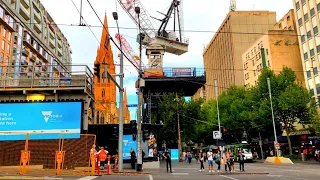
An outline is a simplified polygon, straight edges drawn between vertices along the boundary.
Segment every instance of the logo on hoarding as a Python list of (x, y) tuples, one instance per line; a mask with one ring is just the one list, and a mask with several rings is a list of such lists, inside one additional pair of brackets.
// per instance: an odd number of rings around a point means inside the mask
[(61, 119), (63, 116), (62, 115), (52, 114), (52, 111), (42, 111), (42, 114), (44, 117), (45, 122), (48, 123), (49, 120), (53, 122), (59, 122), (63, 121)]
[(124, 146), (128, 146), (127, 145), (129, 141), (130, 140), (123, 140)]

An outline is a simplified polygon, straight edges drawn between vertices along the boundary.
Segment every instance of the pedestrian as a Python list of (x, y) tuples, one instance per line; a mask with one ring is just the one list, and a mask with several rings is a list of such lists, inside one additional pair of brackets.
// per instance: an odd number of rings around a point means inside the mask
[(192, 156), (191, 152), (188, 152), (188, 162), (190, 166), (192, 160)]
[(170, 173), (172, 173), (171, 159), (171, 155), (168, 149), (169, 148), (166, 148), (164, 154), (163, 152), (163, 156), (166, 160), (166, 162), (167, 174), (169, 171), (169, 167), (167, 166), (170, 166)]
[(224, 151), (223, 158), (224, 163), (225, 167), (225, 172), (229, 171), (226, 169), (228, 168), (231, 173), (230, 161), (229, 163), (230, 159), (230, 156), (228, 152), (226, 151)]
[(130, 149), (131, 163), (131, 168), (134, 169), (135, 169), (136, 155), (136, 154), (133, 148)]
[(200, 170), (198, 171), (205, 171), (204, 164), (204, 156), (205, 156), (203, 152), (203, 150), (200, 150), (199, 156), (200, 166)]
[(211, 149), (210, 149), (207, 154), (208, 163), (209, 167), (209, 172), (214, 172), (213, 167), (213, 154)]
[(244, 169), (244, 160), (245, 156), (242, 151), (239, 151), (238, 160), (239, 158), (239, 165), (240, 171), (244, 171), (242, 172), (246, 171)]
[(219, 149), (215, 156), (215, 163), (219, 166), (217, 168), (217, 172), (221, 172), (221, 154), (220, 156), (221, 151), (220, 153)]
[(231, 150), (229, 150), (230, 160), (229, 161), (230, 167), (231, 171), (230, 169), (231, 172), (235, 172), (234, 167), (234, 158), (233, 154)]

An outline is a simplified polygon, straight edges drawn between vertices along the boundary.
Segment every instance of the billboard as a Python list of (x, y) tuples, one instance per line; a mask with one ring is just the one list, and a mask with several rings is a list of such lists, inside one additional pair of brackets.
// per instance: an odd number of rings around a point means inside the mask
[(137, 141), (133, 141), (133, 139), (132, 135), (124, 135), (123, 138), (123, 160), (130, 160), (131, 158), (130, 149), (133, 148), (137, 155)]
[(171, 154), (171, 159), (174, 160), (178, 160), (179, 158), (179, 150), (177, 149), (172, 149), (170, 150)]
[(191, 68), (172, 68), (172, 76), (192, 76)]
[(26, 140), (26, 133), (30, 133), (29, 138), (30, 140), (45, 139), (58, 139), (62, 137), (66, 139), (73, 138), (80, 138), (81, 120), (82, 102), (52, 102), (48, 103), (4, 103), (0, 104), (0, 141), (13, 140)]

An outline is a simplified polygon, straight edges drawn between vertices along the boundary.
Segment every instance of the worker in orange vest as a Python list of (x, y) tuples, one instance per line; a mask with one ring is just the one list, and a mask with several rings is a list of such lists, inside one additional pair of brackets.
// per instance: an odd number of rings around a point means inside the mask
[(105, 162), (107, 158), (108, 151), (103, 148), (105, 147), (101, 147), (100, 151), (95, 154), (99, 155), (100, 165), (101, 169), (104, 169)]

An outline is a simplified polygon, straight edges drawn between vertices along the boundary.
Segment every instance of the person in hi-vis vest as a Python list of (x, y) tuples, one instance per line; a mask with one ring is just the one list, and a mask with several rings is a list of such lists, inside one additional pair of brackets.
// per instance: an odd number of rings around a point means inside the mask
[(101, 169), (104, 169), (105, 162), (107, 158), (108, 151), (103, 148), (105, 147), (101, 147), (100, 151), (95, 154), (99, 155), (99, 157)]

